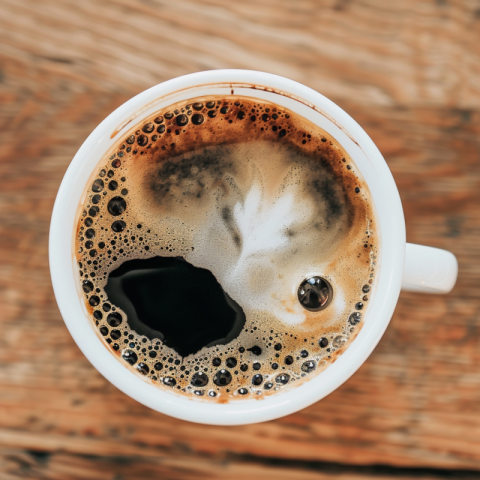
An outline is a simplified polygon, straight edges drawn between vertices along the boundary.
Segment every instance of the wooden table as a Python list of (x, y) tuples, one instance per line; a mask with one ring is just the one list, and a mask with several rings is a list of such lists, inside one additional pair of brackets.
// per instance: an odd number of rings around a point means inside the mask
[[(337, 0), (314, 1), (134, 0), (0, 0), (0, 479), (8, 479), (243, 479), (329, 479), (480, 478), (480, 2), (451, 0), (401, 2)], [(47, 249), (49, 221), (55, 195), (69, 161), (89, 133), (107, 114), (135, 94), (152, 85), (188, 72), (220, 68), (250, 68), (281, 74), (309, 85), (336, 101), (366, 129), (384, 155), (396, 179), (405, 209), (408, 240), (452, 250), (461, 265), (458, 283), (451, 295), (439, 296), (403, 293), (388, 331), (371, 357), (350, 380), (326, 399), (292, 416), (263, 424), (229, 428), (196, 425), (166, 417), (136, 403), (113, 387), (88, 363), (71, 338), (58, 312), (49, 277)]]

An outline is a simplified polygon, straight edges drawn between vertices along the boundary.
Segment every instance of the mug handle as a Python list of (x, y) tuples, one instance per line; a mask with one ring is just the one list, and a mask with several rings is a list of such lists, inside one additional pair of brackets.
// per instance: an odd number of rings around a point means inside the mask
[(442, 294), (450, 292), (454, 286), (457, 278), (458, 270), (458, 263), (456, 258), (451, 252), (437, 248), (408, 243), (406, 245), (405, 266), (402, 281), (402, 290), (427, 293)]

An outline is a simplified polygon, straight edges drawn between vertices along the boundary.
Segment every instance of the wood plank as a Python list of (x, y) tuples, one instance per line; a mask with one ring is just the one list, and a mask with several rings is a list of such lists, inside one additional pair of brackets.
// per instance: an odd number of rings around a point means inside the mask
[[(378, 480), (404, 480), (414, 478), (421, 478), (425, 480), (438, 480), (449, 478), (442, 471), (413, 469), (400, 471), (386, 468), (345, 468), (340, 465), (295, 464), (287, 465), (281, 463), (261, 464), (250, 458), (207, 458), (181, 454), (174, 457), (161, 456), (151, 457), (87, 457), (61, 453), (51, 454), (43, 452), (23, 451), (12, 449), (0, 449), (0, 472), (3, 480), (31, 479), (70, 480), (102, 480), (109, 478), (116, 480), (142, 480), (146, 478), (155, 478), (173, 480), (197, 480), (198, 478), (243, 480), (247, 478), (260, 478), (276, 480), (289, 480), (293, 478), (300, 480), (364, 480), (374, 478)], [(473, 480), (479, 478), (475, 472), (461, 472), (455, 472), (456, 480)]]
[(465, 108), (478, 108), (480, 104), (478, 32), (479, 22), (478, 5), (473, 1), (382, 2), (378, 0), (359, 2), (339, 0), (301, 0), (291, 5), (268, 1), (260, 6), (253, 0), (236, 3), (217, 0), (199, 2), (192, 0), (138, 2), (127, 0), (99, 2), (88, 0), (74, 3), (67, 0), (52, 0), (40, 3), (33, 0), (2, 0), (2, 13), (4, 54), (36, 65), (55, 76), (65, 76), (91, 88), (118, 91), (142, 89), (171, 77), (195, 71), (216, 68), (251, 68), (284, 75), (307, 84), (331, 97), (355, 100), (368, 105), (432, 105)]
[[(365, 2), (317, 2), (302, 0), (293, 4), (206, 1), (150, 2), (117, 1), (93, 2), (2, 0), (0, 8), (0, 437), (2, 478), (180, 478), (261, 475), (267, 478), (406, 478), (448, 478), (473, 478), (480, 469), (480, 301), (478, 291), (480, 276), (480, 113), (478, 28), (480, 15), (474, 2), (408, 2), (392, 6), (376, 0)], [(147, 409), (120, 393), (93, 369), (71, 339), (58, 312), (51, 288), (47, 257), (48, 225), (56, 192), (70, 160), (91, 130), (110, 112), (134, 94), (159, 81), (196, 70), (222, 67), (258, 68), (285, 75), (312, 86), (331, 97), (366, 129), (383, 153), (395, 177), (405, 207), (408, 241), (450, 249), (459, 259), (460, 277), (453, 293), (444, 297), (403, 293), (388, 331), (371, 357), (349, 381), (324, 400), (294, 415), (259, 425), (230, 428), (200, 426), (172, 419)], [(49, 462), (43, 462), (29, 451), (48, 452)], [(380, 463), (396, 470), (364, 470)]]

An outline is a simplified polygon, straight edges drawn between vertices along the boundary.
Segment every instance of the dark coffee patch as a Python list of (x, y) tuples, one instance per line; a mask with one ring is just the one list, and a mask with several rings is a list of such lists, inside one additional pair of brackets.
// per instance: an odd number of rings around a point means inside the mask
[(235, 244), (241, 252), (242, 246), (242, 238), (238, 230), (238, 227), (235, 222), (230, 207), (226, 206), (222, 209), (222, 217), (227, 228), (231, 235), (232, 239)]
[(334, 183), (328, 178), (317, 177), (311, 180), (311, 188), (324, 199), (328, 209), (326, 217), (328, 225), (335, 223), (338, 218), (343, 215), (345, 208), (345, 197), (342, 193), (338, 185)]
[(183, 260), (165, 257), (156, 257), (149, 259), (127, 261), (109, 275), (105, 290), (110, 301), (121, 308), (127, 316), (129, 327), (139, 334), (144, 335), (151, 340), (158, 339), (184, 357), (196, 352), (206, 346), (223, 345), (237, 337), (245, 323), (245, 316), (242, 309), (225, 293), (211, 272), (196, 267)]
[(173, 187), (180, 189), (185, 199), (200, 198), (214, 184), (221, 181), (224, 176), (228, 173), (236, 173), (232, 161), (225, 160), (228, 156), (224, 148), (220, 149), (211, 147), (199, 150), (192, 154), (168, 160), (159, 166), (154, 177), (150, 182), (150, 187), (155, 199), (159, 202), (164, 201)]

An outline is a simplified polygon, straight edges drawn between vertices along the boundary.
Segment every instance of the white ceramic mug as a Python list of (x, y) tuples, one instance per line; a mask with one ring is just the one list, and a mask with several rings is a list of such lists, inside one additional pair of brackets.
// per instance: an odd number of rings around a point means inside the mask
[[(52, 281), (57, 302), (68, 329), (81, 350), (98, 371), (123, 392), (146, 406), (168, 415), (193, 422), (221, 425), (233, 425), (253, 423), (274, 419), (300, 410), (323, 398), (345, 382), (366, 360), (382, 336), (393, 314), (401, 289), (435, 293), (447, 293), (454, 287), (458, 270), (456, 258), (448, 251), (406, 243), (404, 215), (398, 191), (390, 171), (380, 152), (364, 130), (342, 109), (317, 92), (296, 82), (275, 75), (253, 71), (235, 70), (217, 70), (197, 73), (173, 79), (153, 87), (128, 101), (107, 117), (90, 135), (74, 157), (64, 177), (56, 199), (51, 222), (49, 252)], [(206, 95), (218, 95), (227, 96), (231, 94), (252, 97), (272, 102), (289, 109), (318, 125), (332, 136), (345, 148), (368, 185), (375, 205), (380, 242), (379, 268), (363, 326), (357, 337), (337, 361), (311, 380), (285, 392), (280, 392), (262, 399), (237, 400), (228, 404), (209, 403), (162, 390), (145, 381), (127, 368), (106, 348), (98, 336), (85, 307), (74, 250), (77, 215), (84, 196), (85, 187), (104, 154), (133, 122), (139, 122), (159, 109), (180, 101)]]

